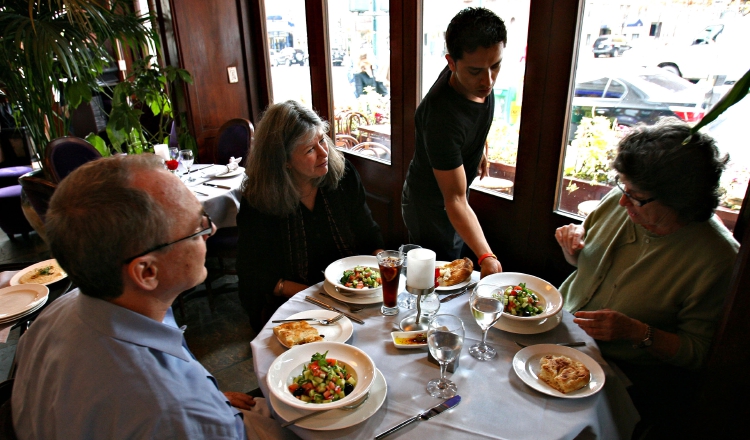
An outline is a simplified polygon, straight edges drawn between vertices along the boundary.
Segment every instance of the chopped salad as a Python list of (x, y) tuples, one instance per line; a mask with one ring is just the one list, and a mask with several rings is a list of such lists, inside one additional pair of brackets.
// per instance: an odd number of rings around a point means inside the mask
[(344, 271), (340, 283), (346, 287), (359, 289), (380, 287), (382, 283), (380, 272), (373, 268), (361, 266), (356, 266), (352, 269)]
[(356, 385), (356, 380), (347, 370), (345, 365), (334, 359), (326, 358), (328, 350), (324, 354), (316, 353), (311, 357), (311, 363), (305, 366), (301, 375), (294, 378), (292, 383), (287, 389), (298, 399), (304, 402), (319, 404), (332, 402), (342, 399), (347, 395), (351, 393)]
[(534, 316), (543, 312), (544, 308), (537, 294), (531, 290), (527, 288), (525, 283), (520, 283), (519, 285), (509, 286), (500, 294), (494, 294), (501, 300), (504, 305), (504, 312), (516, 316)]

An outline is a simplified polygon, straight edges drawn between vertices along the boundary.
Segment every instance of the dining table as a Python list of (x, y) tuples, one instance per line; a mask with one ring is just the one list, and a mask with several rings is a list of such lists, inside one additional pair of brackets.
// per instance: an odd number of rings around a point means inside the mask
[[(239, 210), (242, 195), (241, 186), (245, 176), (243, 167), (228, 172), (226, 165), (206, 164), (195, 164), (188, 175), (181, 166), (177, 169), (183, 173), (178, 176), (195, 195), (211, 218), (217, 228), (231, 227), (236, 226), (236, 217)], [(192, 177), (194, 181), (188, 181)]]
[[(629, 439), (640, 418), (626, 390), (627, 380), (604, 360), (595, 341), (574, 323), (571, 313), (561, 310), (562, 318), (554, 328), (537, 334), (520, 334), (489, 328), (486, 342), (497, 350), (497, 356), (488, 361), (479, 361), (468, 354), (468, 347), (482, 340), (482, 331), (472, 316), (468, 293), (441, 304), (438, 313), (459, 316), (465, 326), (465, 339), (455, 372), (447, 374), (447, 378), (456, 383), (461, 400), (458, 406), (428, 420), (417, 421), (391, 434), (386, 438), (509, 439)], [(428, 361), (428, 348), (399, 349), (394, 344), (390, 332), (399, 329), (399, 323), (415, 311), (402, 309), (397, 316), (385, 316), (380, 313), (380, 303), (365, 305), (361, 311), (351, 314), (363, 320), (363, 325), (352, 323), (353, 331), (346, 343), (355, 346), (369, 355), (384, 379), (384, 397), (379, 407), (375, 406), (352, 426), (336, 429), (308, 424), (307, 428), (293, 425), (288, 428), (302, 439), (370, 439), (396, 425), (441, 403), (442, 399), (431, 397), (426, 390), (427, 381), (440, 377), (439, 365)], [(521, 348), (516, 342), (527, 345), (574, 342), (585, 342), (585, 346), (575, 347), (600, 365), (605, 377), (603, 387), (597, 392), (578, 398), (555, 397), (536, 390), (521, 379), (514, 369), (514, 358)], [(271, 409), (280, 424), (285, 420), (278, 413), (290, 414), (289, 407), (271, 395), (267, 381), (267, 372), (277, 357), (287, 350), (275, 337), (271, 320), (283, 319), (303, 311), (324, 310), (305, 300), (308, 295), (348, 313), (350, 309), (320, 294), (325, 282), (321, 282), (298, 293), (280, 307), (251, 343), (254, 367), (261, 390), (270, 402)], [(351, 419), (355, 415), (333, 410)], [(471, 279), (479, 280), (479, 272), (474, 272)], [(352, 411), (367, 411), (360, 407)]]

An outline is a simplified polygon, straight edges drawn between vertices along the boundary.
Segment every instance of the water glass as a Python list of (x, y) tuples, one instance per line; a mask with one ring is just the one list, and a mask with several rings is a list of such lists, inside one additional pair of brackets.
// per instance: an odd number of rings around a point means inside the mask
[(177, 147), (169, 147), (169, 155), (172, 160), (177, 160), (179, 157), (179, 148)]
[(399, 311), (397, 300), (399, 282), (401, 269), (404, 262), (404, 256), (400, 251), (392, 250), (382, 251), (377, 254), (377, 259), (381, 276), (382, 284), (383, 305), (380, 310), (383, 315), (396, 315)]
[[(398, 302), (399, 307), (407, 310), (416, 308), (416, 295), (413, 294), (407, 291), (403, 291), (399, 293)], [(408, 260), (407, 255), (408, 251), (414, 249), (421, 248), (421, 246), (413, 244), (404, 244), (399, 247), (399, 251), (401, 251), (404, 256), (404, 263), (402, 267), (402, 274), (407, 277), (407, 272)]]
[(497, 353), (495, 349), (485, 343), (488, 330), (499, 320), (502, 315), (504, 308), (501, 298), (502, 287), (489, 284), (479, 284), (473, 289), (469, 303), (471, 308), (472, 314), (483, 332), (481, 343), (475, 344), (469, 349), (469, 353), (475, 358), (481, 361), (492, 359)]
[(180, 160), (185, 168), (187, 169), (188, 177), (187, 181), (192, 182), (196, 180), (190, 174), (190, 169), (194, 161), (194, 156), (192, 150), (187, 149), (185, 150), (180, 150), (179, 153)]
[(458, 391), (457, 385), (445, 377), (446, 368), (448, 364), (460, 356), (463, 344), (464, 336), (464, 328), (462, 320), (456, 316), (447, 314), (438, 314), (431, 318), (429, 322), (427, 334), (428, 348), (433, 357), (440, 363), (441, 375), (439, 379), (434, 379), (428, 382), (427, 389), (431, 396), (439, 398), (449, 398), (455, 396)]

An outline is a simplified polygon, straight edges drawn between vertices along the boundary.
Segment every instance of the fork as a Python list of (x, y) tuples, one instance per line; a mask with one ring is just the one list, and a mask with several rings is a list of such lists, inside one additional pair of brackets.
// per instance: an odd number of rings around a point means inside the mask
[(330, 319), (306, 318), (289, 319), (279, 320), (275, 320), (271, 323), (293, 322), (304, 321), (314, 321), (322, 325), (331, 325), (343, 318), (344, 314), (342, 313)]
[(356, 313), (364, 309), (362, 308), (364, 307), (357, 307), (350, 304), (337, 298), (335, 298), (327, 293), (327, 292), (321, 290), (319, 293), (323, 296), (324, 296), (333, 300), (339, 303), (340, 304), (347, 306), (352, 313)]

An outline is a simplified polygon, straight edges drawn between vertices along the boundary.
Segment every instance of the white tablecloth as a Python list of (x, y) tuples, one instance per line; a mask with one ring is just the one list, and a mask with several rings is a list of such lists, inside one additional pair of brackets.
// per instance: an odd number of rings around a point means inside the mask
[[(191, 171), (190, 175), (197, 180), (193, 182), (188, 182), (187, 174), (180, 177), (183, 181), (194, 193), (218, 228), (229, 227), (236, 226), (236, 217), (239, 209), (241, 198), (241, 185), (245, 175), (243, 172), (236, 176), (224, 178), (211, 178), (204, 175), (204, 172), (210, 172), (211, 167), (206, 167), (195, 171)], [(230, 186), (230, 190), (203, 185), (204, 181), (215, 185)], [(199, 164), (194, 166), (197, 167), (203, 166)]]
[[(498, 355), (490, 361), (481, 362), (468, 355), (468, 348), (481, 340), (481, 330), (472, 317), (468, 304), (469, 294), (442, 304), (439, 313), (457, 314), (464, 322), (466, 333), (458, 371), (446, 374), (458, 387), (462, 400), (457, 407), (430, 420), (414, 423), (391, 435), (387, 439), (410, 438), (462, 439), (492, 438), (513, 439), (572, 439), (576, 438), (629, 439), (639, 417), (621, 380), (601, 357), (596, 342), (572, 322), (573, 316), (566, 311), (561, 323), (553, 330), (537, 335), (514, 335), (494, 328), (488, 332), (487, 342), (497, 349)], [(290, 428), (303, 439), (371, 438), (393, 426), (439, 403), (440, 399), (433, 398), (426, 392), (426, 383), (440, 374), (439, 367), (427, 361), (427, 349), (402, 350), (393, 346), (390, 333), (402, 319), (413, 312), (402, 310), (398, 316), (381, 316), (379, 305), (366, 308), (356, 315), (365, 320), (365, 325), (354, 324), (354, 332), (348, 343), (357, 346), (369, 354), (386, 379), (388, 391), (384, 404), (371, 418), (353, 427), (335, 431), (311, 431), (294, 426)], [(605, 386), (598, 394), (578, 399), (555, 398), (533, 390), (518, 377), (512, 367), (512, 359), (520, 349), (513, 341), (527, 344), (584, 341), (588, 344), (580, 350), (601, 364), (606, 376)], [(270, 321), (251, 344), (255, 369), (263, 395), (269, 396), (266, 373), (274, 359), (286, 350), (276, 339)], [(308, 294), (341, 309), (345, 308), (318, 294), (322, 287), (321, 283), (295, 295), (276, 312), (272, 319), (281, 319), (298, 312), (317, 308), (303, 299)]]

